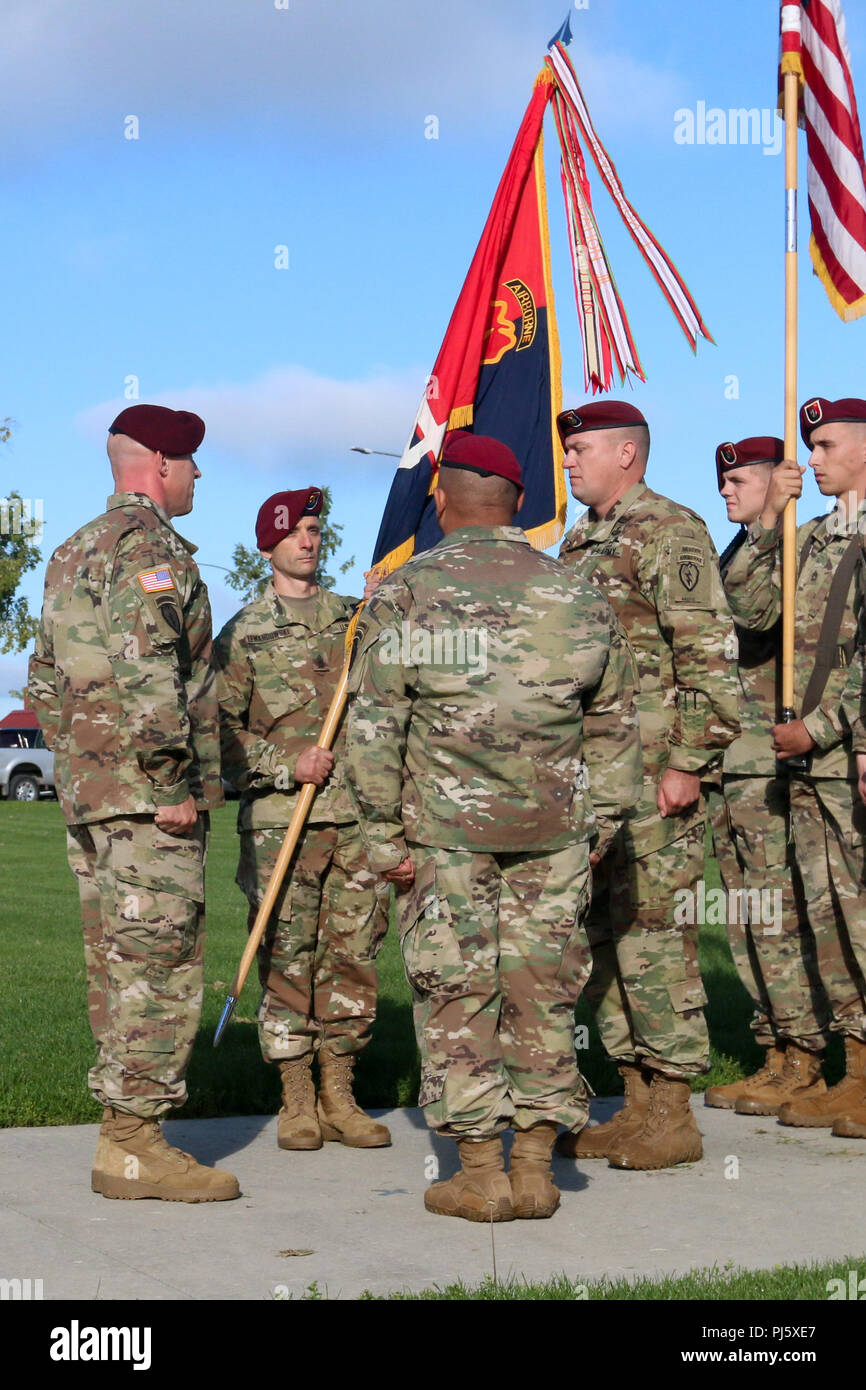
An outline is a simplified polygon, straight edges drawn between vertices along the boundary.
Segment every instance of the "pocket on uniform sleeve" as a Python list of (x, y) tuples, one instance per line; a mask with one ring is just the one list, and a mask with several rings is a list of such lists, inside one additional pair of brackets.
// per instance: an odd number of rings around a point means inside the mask
[(401, 950), (407, 980), (417, 994), (460, 993), (466, 981), (466, 970), (447, 899), (437, 890), (435, 862), (431, 859), (418, 866), (415, 881), (409, 892), (396, 898)]

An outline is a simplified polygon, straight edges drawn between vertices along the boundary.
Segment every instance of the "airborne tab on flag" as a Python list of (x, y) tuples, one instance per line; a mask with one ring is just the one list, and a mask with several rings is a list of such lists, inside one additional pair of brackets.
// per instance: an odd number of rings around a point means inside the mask
[(138, 574), (137, 579), (144, 592), (150, 594), (174, 589), (175, 587), (170, 569), (167, 567), (143, 572)]

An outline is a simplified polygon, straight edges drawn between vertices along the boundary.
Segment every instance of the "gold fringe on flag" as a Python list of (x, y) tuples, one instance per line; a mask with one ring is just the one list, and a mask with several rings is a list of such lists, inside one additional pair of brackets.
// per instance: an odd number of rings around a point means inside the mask
[(474, 404), (470, 404), (454, 408), (450, 411), (448, 422), (448, 429), (450, 430), (466, 428), (473, 423), (474, 413)]
[(866, 314), (866, 295), (849, 304), (839, 293), (826, 266), (814, 235), (811, 235), (809, 245), (810, 254), (815, 272), (823, 285), (834, 309), (844, 321), (853, 321)]
[(567, 500), (564, 471), (557, 456), (558, 437), (557, 418), (562, 408), (561, 380), (562, 376), (560, 345), (555, 311), (550, 249), (544, 159), (543, 131), (539, 137), (534, 159), (546, 305), (550, 377), (551, 383), (551, 436), (553, 445), (554, 489), (555, 515), (546, 522), (525, 532), (535, 549), (543, 550), (557, 543), (564, 532), (567, 508)]

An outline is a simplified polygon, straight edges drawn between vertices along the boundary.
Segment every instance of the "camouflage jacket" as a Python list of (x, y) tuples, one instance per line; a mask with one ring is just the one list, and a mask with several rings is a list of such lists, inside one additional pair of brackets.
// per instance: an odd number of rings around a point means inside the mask
[[(349, 620), (358, 601), (319, 587), (314, 600), (298, 602), (276, 593), (271, 583), (263, 596), (250, 603), (226, 624), (214, 644), (224, 774), (242, 794), (237, 828), (289, 825), (300, 788), (293, 778), (297, 756), (317, 741), (345, 660), (345, 639)], [(329, 780), (315, 793), (310, 822), (347, 823), (355, 819), (343, 785), (345, 720), (333, 745), (335, 764)]]
[(717, 769), (725, 749), (739, 733), (735, 635), (721, 582), (715, 549), (703, 521), (690, 510), (652, 491), (642, 481), (634, 484), (603, 519), (587, 510), (561, 543), (560, 559), (605, 595), (623, 626), (637, 662), (639, 682), (636, 696), (644, 763), (643, 793), (629, 829), (639, 852), (647, 853), (679, 837), (705, 816), (700, 801), (684, 813), (661, 819), (655, 798), (659, 779), (667, 767), (701, 776)]
[[(795, 708), (799, 710), (815, 663), (815, 653), (832, 579), (851, 538), (836, 512), (813, 519), (798, 528), (798, 560), (808, 540), (810, 544), (804, 564), (799, 565), (796, 591), (794, 688)], [(842, 705), (850, 679), (857, 678), (854, 668), (849, 672), (842, 647), (857, 635), (861, 602), (859, 585), (855, 580), (851, 586), (839, 634), (839, 668), (830, 673), (819, 706), (805, 716), (804, 725), (817, 746), (811, 755), (811, 774), (817, 777), (856, 778), (849, 720)], [(766, 632), (781, 616), (781, 540), (778, 528), (764, 528), (756, 521), (749, 529), (748, 538), (729, 568), (726, 585), (735, 618), (744, 626)]]
[(75, 824), (155, 811), (157, 807), (179, 804), (191, 794), (200, 808), (222, 805), (216, 700), (211, 669), (211, 616), (207, 591), (192, 557), (196, 548), (176, 533), (161, 508), (143, 493), (123, 492), (109, 497), (106, 512), (80, 529), (55, 550), (47, 567), (42, 620), (29, 670), (29, 695), (48, 744), (54, 751), (58, 793), (66, 820)]
[(861, 606), (859, 621), (859, 636), (858, 645), (847, 675), (847, 680), (840, 699), (840, 706), (844, 722), (850, 728), (852, 737), (852, 751), (856, 754), (866, 754), (866, 604)]
[[(767, 631), (756, 631), (735, 623), (738, 647), (738, 671), (740, 690), (739, 707), (741, 734), (724, 752), (724, 770), (727, 775), (774, 777), (778, 774), (778, 766), (772, 746), (772, 727), (781, 718), (781, 618)], [(727, 572), (746, 541), (749, 531), (743, 526), (720, 558), (720, 569), (723, 583), (727, 589)]]
[(634, 669), (628, 646), (606, 602), (587, 585), (577, 585), (557, 561), (532, 549), (522, 529), (510, 526), (459, 528), (383, 582), (361, 615), (350, 682), (348, 777), (371, 867), (380, 872), (396, 866), (407, 853), (406, 843), (495, 852), (553, 850), (585, 838), (604, 850), (637, 797), (641, 778), (640, 748), (633, 694)]

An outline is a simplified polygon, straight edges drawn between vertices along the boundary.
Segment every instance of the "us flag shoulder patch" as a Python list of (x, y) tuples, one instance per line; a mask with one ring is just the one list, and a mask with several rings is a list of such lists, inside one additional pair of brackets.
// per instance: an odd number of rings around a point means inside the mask
[(138, 582), (145, 593), (150, 594), (174, 589), (175, 585), (169, 567), (164, 567), (143, 572), (137, 575)]

